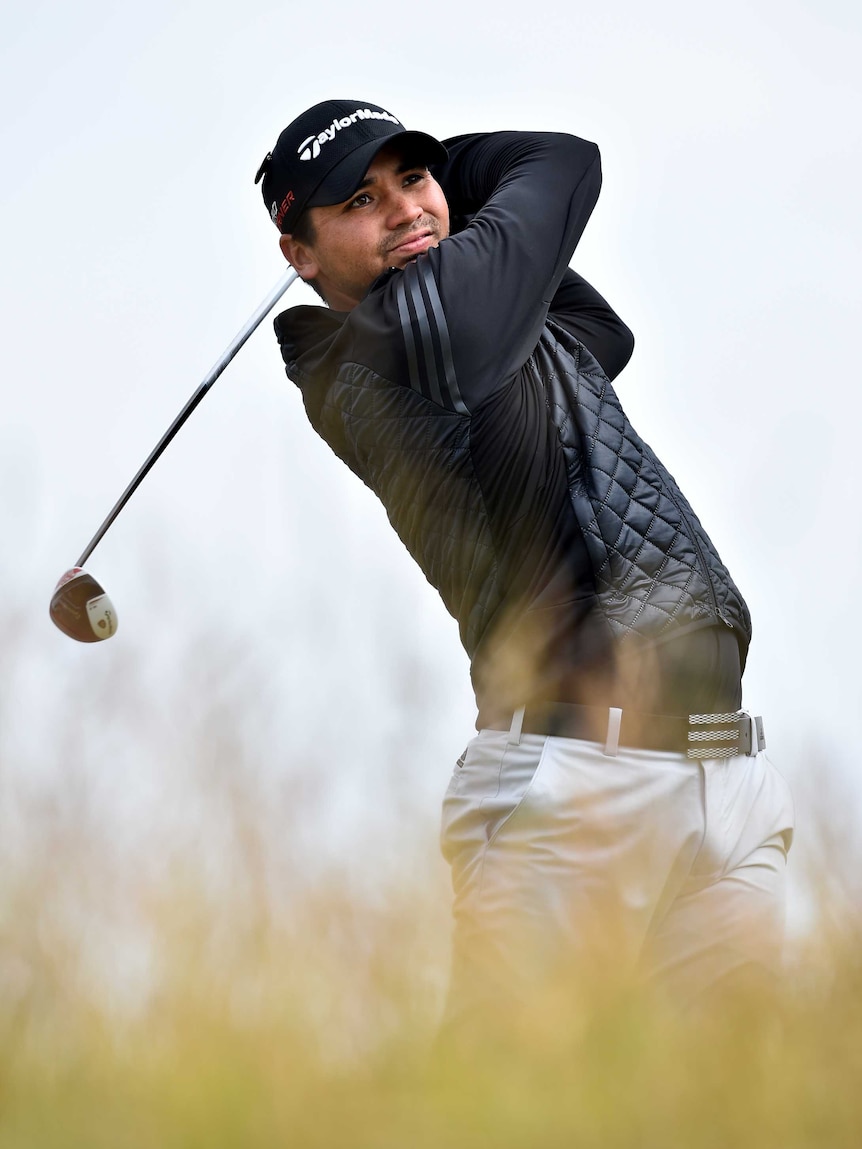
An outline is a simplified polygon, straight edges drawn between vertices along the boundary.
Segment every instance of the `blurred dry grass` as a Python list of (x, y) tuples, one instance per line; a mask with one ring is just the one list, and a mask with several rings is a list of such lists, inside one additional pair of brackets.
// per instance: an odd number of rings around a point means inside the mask
[[(265, 761), (267, 697), (253, 676), (224, 688), (229, 675), (207, 651), (195, 650), (175, 678), (162, 692), (139, 680), (130, 654), (100, 671), (55, 716), (59, 769), (13, 758), (5, 744), (0, 781), (0, 1143), (1, 1149), (337, 1146), (380, 1149), (429, 1146), (742, 1147), (846, 1147), (862, 1145), (862, 853), (850, 802), (822, 766), (810, 794), (797, 795), (804, 818), (792, 862), (805, 873), (806, 918), (792, 943), (786, 983), (776, 1010), (755, 996), (727, 1001), (695, 1018), (679, 1018), (650, 997), (601, 982), (578, 987), (577, 1011), (565, 986), (515, 1029), (462, 1049), (434, 1043), (448, 960), (448, 888), (434, 839), (437, 810), (406, 810), (391, 852), (375, 840), (381, 824), (367, 826), (367, 849), (354, 837), (347, 857), (313, 850), (329, 798), (327, 776), (306, 746), (277, 768)], [(126, 703), (97, 721), (99, 692), (120, 672)], [(135, 766), (146, 759), (160, 764), (145, 786)], [(401, 802), (410, 777), (393, 784), (392, 802)]]

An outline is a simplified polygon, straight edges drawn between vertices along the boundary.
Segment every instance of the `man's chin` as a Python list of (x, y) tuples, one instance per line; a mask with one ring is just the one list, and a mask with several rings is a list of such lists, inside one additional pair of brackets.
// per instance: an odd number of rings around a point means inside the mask
[(432, 248), (437, 246), (439, 242), (439, 236), (435, 233), (422, 235), (401, 244), (390, 251), (389, 255), (394, 266), (403, 266), (412, 261)]

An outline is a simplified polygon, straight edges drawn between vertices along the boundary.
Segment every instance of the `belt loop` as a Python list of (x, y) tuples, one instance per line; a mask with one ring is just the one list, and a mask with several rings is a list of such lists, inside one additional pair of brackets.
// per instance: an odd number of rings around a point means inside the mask
[(756, 716), (754, 720), (756, 739), (756, 750), (758, 753), (764, 751), (766, 747), (766, 742), (762, 716)]
[(508, 742), (509, 745), (519, 745), (525, 712), (525, 706), (521, 706), (514, 711), (509, 733)]
[(606, 756), (617, 756), (618, 752), (622, 713), (622, 709), (613, 707), (608, 708), (608, 722), (606, 742), (603, 751)]
[(743, 711), (743, 721), (747, 721), (748, 727), (741, 732), (742, 751), (746, 756), (755, 757), (766, 748), (766, 744), (762, 716), (753, 716)]

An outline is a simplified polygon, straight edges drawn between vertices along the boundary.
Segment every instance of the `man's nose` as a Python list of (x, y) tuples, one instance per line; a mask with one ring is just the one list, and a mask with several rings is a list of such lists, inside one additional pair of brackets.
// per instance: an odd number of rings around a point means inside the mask
[(391, 230), (406, 223), (411, 223), (423, 216), (423, 208), (416, 202), (414, 198), (402, 191), (391, 193), (388, 211), (388, 223)]

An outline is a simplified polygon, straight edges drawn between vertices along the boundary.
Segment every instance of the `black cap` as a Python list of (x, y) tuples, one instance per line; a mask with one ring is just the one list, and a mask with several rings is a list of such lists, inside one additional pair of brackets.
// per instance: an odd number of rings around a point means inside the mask
[(361, 183), (374, 156), (384, 145), (398, 138), (416, 146), (416, 159), (429, 163), (443, 162), (449, 157), (445, 147), (431, 135), (405, 129), (396, 117), (377, 105), (355, 100), (327, 100), (304, 112), (282, 131), (273, 150), (266, 156), (255, 177), (255, 183), (262, 181), (263, 199), (273, 221), (282, 233), (289, 234), (302, 212), (309, 207), (337, 204), (349, 198)]

